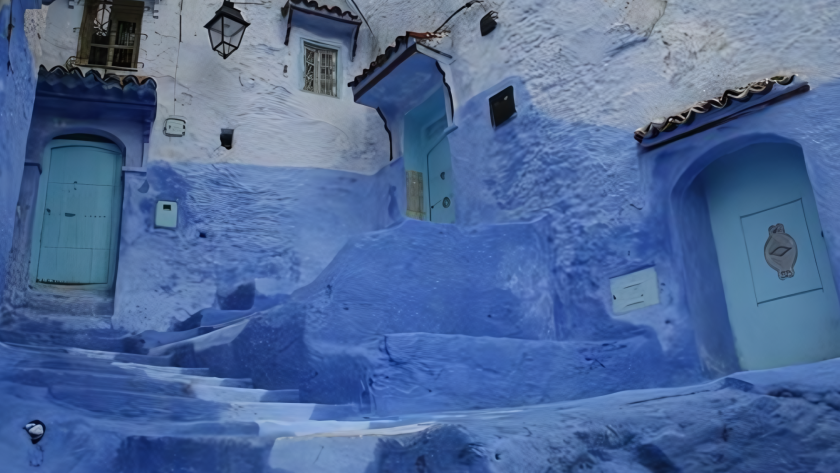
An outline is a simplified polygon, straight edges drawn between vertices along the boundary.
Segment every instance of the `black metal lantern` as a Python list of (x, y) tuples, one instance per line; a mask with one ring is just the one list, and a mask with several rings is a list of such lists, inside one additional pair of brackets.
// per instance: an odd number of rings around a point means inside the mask
[(222, 7), (216, 11), (214, 18), (204, 26), (208, 29), (212, 48), (225, 59), (238, 49), (245, 30), (250, 24), (244, 20), (239, 10), (233, 7), (235, 3), (225, 0)]

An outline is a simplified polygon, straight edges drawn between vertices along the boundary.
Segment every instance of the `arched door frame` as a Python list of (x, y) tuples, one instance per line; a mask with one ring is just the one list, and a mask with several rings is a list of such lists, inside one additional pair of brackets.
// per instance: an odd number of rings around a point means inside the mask
[[(750, 124), (748, 119), (739, 123), (733, 122), (658, 148), (650, 152), (654, 168), (654, 177), (660, 180), (659, 188), (668, 205), (666, 210), (673, 258), (680, 271), (683, 288), (683, 297), (693, 322), (699, 356), (710, 375), (717, 377), (741, 370), (727, 311), (713, 239), (707, 237), (703, 240), (715, 257), (709, 259), (704, 275), (698, 274), (696, 267), (691, 267), (687, 246), (693, 236), (685, 221), (691, 217), (686, 214), (687, 203), (693, 190), (692, 186), (703, 171), (718, 159), (753, 145), (763, 143), (775, 143), (796, 146), (802, 150), (809, 178), (813, 182), (808, 160), (808, 150), (795, 139), (774, 131), (757, 132)], [(712, 279), (703, 281), (716, 300), (704, 309), (698, 308), (692, 299), (700, 281), (705, 275)], [(832, 263), (832, 270), (837, 274), (836, 269)]]
[(44, 212), (46, 204), (46, 196), (49, 180), (52, 149), (65, 147), (80, 146), (103, 149), (118, 155), (120, 160), (119, 164), (115, 169), (115, 183), (112, 204), (111, 243), (107, 284), (91, 284), (69, 285), (62, 287), (71, 290), (109, 290), (113, 288), (116, 276), (116, 262), (118, 254), (123, 191), (122, 166), (125, 160), (124, 150), (114, 143), (78, 141), (57, 139), (50, 141), (44, 146), (41, 162), (41, 172), (39, 181), (32, 235), (29, 275), (30, 286), (54, 286), (37, 282), (37, 276), (40, 259)]

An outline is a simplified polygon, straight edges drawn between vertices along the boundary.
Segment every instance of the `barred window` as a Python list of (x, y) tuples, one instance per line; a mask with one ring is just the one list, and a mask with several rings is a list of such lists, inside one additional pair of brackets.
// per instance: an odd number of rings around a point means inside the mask
[(95, 66), (118, 70), (136, 70), (144, 2), (132, 0), (90, 0), (86, 5), (81, 29), (76, 63), (80, 65)]
[(327, 49), (308, 43), (304, 43), (305, 56), (304, 59), (304, 90), (327, 96), (337, 97), (337, 50)]

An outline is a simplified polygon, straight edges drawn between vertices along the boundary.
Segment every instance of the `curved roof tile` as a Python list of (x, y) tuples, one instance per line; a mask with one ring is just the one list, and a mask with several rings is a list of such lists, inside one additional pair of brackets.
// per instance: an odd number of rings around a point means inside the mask
[[(775, 87), (792, 85), (795, 80), (796, 75), (789, 76), (777, 76), (753, 82), (742, 88), (728, 89), (719, 97), (699, 102), (685, 110), (660, 121), (652, 122), (634, 131), (634, 137), (638, 142), (643, 144), (652, 141), (659, 143), (670, 141), (670, 138), (658, 136), (663, 133), (673, 132), (682, 126), (687, 126), (705, 114), (727, 108), (736, 103), (744, 104), (757, 96), (765, 96), (771, 93)], [(800, 81), (790, 92), (802, 90), (808, 90), (808, 84)], [(718, 118), (725, 118), (725, 115)]]
[(293, 3), (296, 5), (302, 4), (308, 8), (323, 12), (327, 12), (340, 17), (345, 17), (355, 21), (359, 19), (359, 17), (348, 11), (344, 11), (340, 8), (336, 6), (319, 5), (315, 0), (289, 0), (289, 2), (283, 10), (284, 17), (288, 9), (289, 3)]
[(410, 38), (414, 38), (419, 40), (432, 39), (440, 36), (426, 31), (426, 33), (407, 32), (404, 36), (397, 37), (394, 44), (387, 47), (385, 52), (376, 57), (369, 67), (363, 70), (361, 74), (355, 77), (353, 81), (347, 84), (350, 87), (355, 87), (382, 65), (387, 62), (390, 57), (404, 45), (408, 43)]
[(97, 71), (92, 69), (85, 73), (79, 68), (67, 69), (60, 65), (47, 70), (43, 65), (39, 67), (36, 94), (58, 95), (83, 100), (96, 98), (98, 100), (105, 99), (115, 102), (124, 102), (155, 105), (156, 101), (156, 82), (150, 77), (139, 77), (131, 75), (121, 76), (114, 74), (107, 74), (103, 76)]

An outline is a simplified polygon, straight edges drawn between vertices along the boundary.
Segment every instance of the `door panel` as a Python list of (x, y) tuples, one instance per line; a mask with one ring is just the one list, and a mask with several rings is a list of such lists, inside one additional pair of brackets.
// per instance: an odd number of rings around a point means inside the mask
[(118, 163), (114, 154), (100, 148), (77, 146), (70, 146), (54, 149), (51, 154), (50, 171), (50, 182), (57, 182), (70, 184), (74, 183), (90, 185), (97, 185), (112, 186), (114, 182), (115, 167)]
[(89, 279), (91, 283), (107, 283), (108, 281), (110, 250), (105, 250), (91, 249), (91, 263)]
[[(801, 199), (793, 202), (747, 216), (741, 218), (744, 239), (749, 259), (757, 305), (814, 290), (823, 289), (811, 242), (811, 236), (807, 226)], [(765, 256), (764, 248), (769, 236), (769, 227), (783, 222), (785, 233), (793, 238), (795, 248), (784, 246), (785, 252), (796, 252), (796, 260), (793, 277), (780, 279), (778, 272), (768, 265)]]
[(43, 221), (41, 243), (42, 246), (57, 248), (59, 239), (62, 213), (63, 191), (63, 186), (48, 185), (46, 195), (46, 200), (43, 217)]
[(80, 145), (53, 148), (50, 156), (46, 195), (40, 244), (40, 255), (36, 278), (38, 282), (73, 284), (105, 284), (109, 282), (109, 271), (113, 267), (112, 244), (114, 202), (119, 176), (120, 155), (95, 146), (83, 146), (80, 141)]
[[(741, 366), (745, 369), (762, 369), (823, 360), (840, 356), (840, 308), (812, 190), (800, 147), (780, 144), (754, 145), (720, 159), (705, 170), (702, 176), (730, 321)], [(773, 251), (782, 256), (794, 248), (796, 252), (796, 261), (792, 269), (793, 276), (780, 279), (780, 274), (770, 263)], [(784, 245), (769, 242), (771, 231), (778, 224), (783, 224)]]
[(434, 222), (447, 223), (455, 223), (455, 216), (454, 197), (452, 191), (452, 181), (451, 156), (448, 138), (444, 137), (438, 144), (434, 146), (428, 154), (430, 204), (430, 220)]
[(447, 136), (448, 120), (446, 112), (446, 101), (443, 88), (439, 88), (427, 99), (405, 115), (405, 155), (406, 183), (408, 204), (406, 213), (409, 217), (443, 223), (455, 223), (454, 177), (451, 161), (451, 153)]

